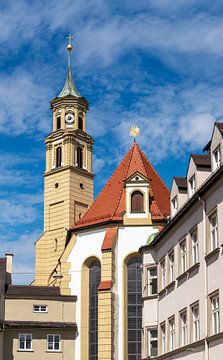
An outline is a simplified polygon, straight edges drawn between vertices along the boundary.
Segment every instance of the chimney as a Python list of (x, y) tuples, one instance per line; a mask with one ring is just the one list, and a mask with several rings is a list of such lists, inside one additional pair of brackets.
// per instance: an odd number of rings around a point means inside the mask
[(5, 255), (6, 261), (6, 271), (8, 274), (12, 274), (12, 265), (13, 257), (14, 255), (10, 253), (6, 253)]

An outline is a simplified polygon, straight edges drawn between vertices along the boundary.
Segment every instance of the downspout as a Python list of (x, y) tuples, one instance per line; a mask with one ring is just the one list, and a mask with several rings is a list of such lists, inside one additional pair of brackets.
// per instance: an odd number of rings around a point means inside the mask
[(205, 266), (204, 273), (204, 282), (205, 302), (205, 340), (204, 338), (205, 344), (205, 354), (204, 358), (205, 360), (209, 360), (209, 347), (207, 339), (208, 337), (208, 270), (205, 258), (205, 256), (207, 253), (207, 242), (206, 229), (207, 231), (206, 224), (206, 211), (205, 201), (201, 199), (200, 195), (198, 198), (198, 200), (202, 203), (203, 207), (202, 209), (203, 225), (203, 229), (204, 249), (204, 260), (203, 258), (204, 264), (204, 268)]

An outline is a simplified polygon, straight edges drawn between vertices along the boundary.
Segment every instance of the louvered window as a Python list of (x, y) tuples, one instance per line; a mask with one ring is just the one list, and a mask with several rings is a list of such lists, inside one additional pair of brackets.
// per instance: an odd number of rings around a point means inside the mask
[(84, 167), (83, 166), (83, 151), (81, 147), (78, 147), (77, 150), (77, 166), (80, 168)]
[(62, 159), (62, 150), (61, 146), (58, 146), (56, 149), (56, 165), (57, 169), (59, 167), (61, 167)]

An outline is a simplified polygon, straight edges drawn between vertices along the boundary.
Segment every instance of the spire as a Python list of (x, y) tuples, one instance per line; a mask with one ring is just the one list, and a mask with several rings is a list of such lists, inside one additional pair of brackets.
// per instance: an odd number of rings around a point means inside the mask
[(58, 97), (64, 97), (70, 95), (77, 97), (81, 97), (81, 96), (77, 89), (75, 85), (72, 77), (71, 64), (71, 54), (73, 47), (71, 42), (73, 37), (71, 34), (68, 37), (68, 43), (67, 47), (68, 53), (68, 70), (66, 80), (63, 88), (59, 94)]

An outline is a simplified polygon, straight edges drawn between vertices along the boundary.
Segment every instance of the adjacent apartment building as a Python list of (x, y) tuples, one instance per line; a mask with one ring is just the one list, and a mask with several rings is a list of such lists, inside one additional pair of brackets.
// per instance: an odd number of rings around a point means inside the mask
[(171, 193), (171, 218), (166, 227), (145, 246), (141, 247), (140, 251), (143, 257), (143, 305), (142, 324), (143, 328), (142, 351), (142, 359), (156, 358), (154, 359), (221, 360), (223, 355), (223, 313), (222, 309), (223, 297), (223, 284), (221, 276), (223, 269), (223, 178), (223, 123), (215, 122), (211, 140), (204, 149), (205, 154), (200, 155), (194, 154), (190, 157), (186, 178), (178, 177), (173, 178)]
[(12, 255), (6, 255), (6, 258), (0, 258), (0, 360), (19, 360), (32, 359), (36, 360), (43, 359), (64, 359), (69, 360), (74, 359), (74, 353), (75, 339), (77, 335), (77, 327), (75, 321), (75, 315), (76, 297), (72, 296), (62, 295), (59, 287), (50, 286), (27, 286), (11, 285)]

